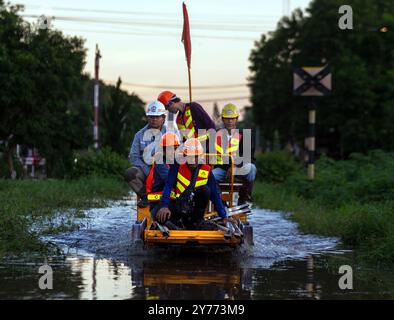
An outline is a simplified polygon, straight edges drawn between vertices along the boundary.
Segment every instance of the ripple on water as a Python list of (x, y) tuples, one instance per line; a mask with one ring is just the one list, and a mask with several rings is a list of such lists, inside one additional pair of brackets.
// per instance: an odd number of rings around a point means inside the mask
[[(85, 211), (87, 218), (80, 219), (81, 229), (74, 231), (45, 237), (44, 240), (52, 241), (62, 247), (67, 252), (83, 254), (87, 253), (112, 259), (128, 259), (133, 252), (131, 244), (131, 225), (136, 217), (135, 204), (135, 197), (130, 200), (112, 202), (108, 208), (93, 208)], [(260, 209), (254, 209), (249, 221), (254, 227), (254, 238), (255, 246), (250, 250), (246, 250), (246, 254), (253, 260), (253, 264), (262, 267), (268, 267), (278, 261), (303, 258), (310, 255), (335, 249), (338, 243), (338, 239), (304, 234), (299, 231), (297, 224), (285, 218), (283, 213)], [(238, 250), (241, 255), (245, 255), (245, 250)]]

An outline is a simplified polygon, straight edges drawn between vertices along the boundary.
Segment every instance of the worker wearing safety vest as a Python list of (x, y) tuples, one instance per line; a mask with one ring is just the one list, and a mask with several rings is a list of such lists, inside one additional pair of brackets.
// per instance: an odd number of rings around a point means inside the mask
[(201, 105), (195, 102), (187, 103), (182, 102), (180, 98), (173, 93), (169, 91), (164, 91), (158, 96), (158, 100), (162, 103), (168, 111), (174, 114), (178, 113), (176, 120), (177, 125), (182, 135), (184, 141), (191, 138), (196, 138), (200, 140), (200, 141), (204, 141), (208, 139), (208, 134), (203, 134), (199, 135), (198, 130), (201, 129), (209, 130), (210, 129), (215, 129), (215, 124), (208, 114), (206, 112)]
[[(153, 220), (155, 220), (156, 214), (160, 206), (160, 201), (162, 197), (163, 190), (167, 179), (170, 166), (174, 164), (175, 160), (175, 154), (176, 150), (180, 144), (178, 136), (174, 133), (168, 132), (162, 136), (160, 144), (162, 148), (162, 153), (157, 154), (161, 161), (157, 161), (153, 163), (150, 171), (148, 176), (146, 180), (146, 190), (147, 198), (150, 204), (150, 212)], [(173, 190), (170, 195), (170, 199), (176, 199)]]
[[(182, 164), (177, 163), (170, 168), (169, 174), (163, 192), (161, 202), (161, 207), (156, 216), (156, 218), (159, 222), (164, 223), (169, 220), (174, 223), (179, 223), (188, 228), (198, 228), (203, 219), (205, 210), (210, 199), (212, 201), (220, 217), (226, 218), (227, 216), (216, 181), (211, 172), (211, 166), (204, 164), (199, 164), (199, 159), (204, 153), (201, 143), (195, 138), (191, 138), (185, 142), (182, 147), (186, 162)], [(171, 191), (175, 191), (175, 198), (179, 198), (185, 191), (192, 182), (194, 176), (195, 178), (194, 191), (194, 207), (190, 209), (190, 214), (184, 216), (179, 210), (175, 200), (170, 200)]]
[[(233, 104), (228, 104), (224, 106), (221, 114), (224, 127), (223, 129), (218, 130), (215, 143), (216, 153), (220, 155), (217, 158), (217, 163), (213, 171), (214, 176), (218, 182), (223, 182), (230, 177), (231, 162), (232, 160), (230, 154), (233, 158), (238, 157), (243, 157), (243, 131), (237, 129), (237, 123), (239, 115), (236, 106)], [(245, 163), (243, 162), (234, 168), (235, 179), (244, 184), (239, 193), (238, 205), (244, 204), (246, 202), (250, 202), (252, 193), (253, 183), (256, 177), (256, 167), (254, 163), (254, 145), (252, 141), (250, 160), (253, 162)]]

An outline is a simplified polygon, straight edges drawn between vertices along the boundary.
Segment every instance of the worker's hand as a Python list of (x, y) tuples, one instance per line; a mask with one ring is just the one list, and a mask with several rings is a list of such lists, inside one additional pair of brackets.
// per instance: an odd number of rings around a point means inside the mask
[(171, 211), (167, 208), (161, 208), (158, 212), (156, 216), (156, 219), (161, 223), (163, 223), (167, 221), (171, 216)]

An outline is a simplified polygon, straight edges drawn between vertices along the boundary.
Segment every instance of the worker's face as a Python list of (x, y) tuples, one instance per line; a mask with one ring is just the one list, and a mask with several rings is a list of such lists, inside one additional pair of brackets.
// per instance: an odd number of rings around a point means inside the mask
[(199, 156), (187, 156), (186, 159), (186, 161), (190, 169), (193, 170), (198, 167)]
[(155, 129), (161, 129), (165, 121), (165, 117), (164, 115), (162, 116), (148, 116), (148, 123), (150, 128)]
[(166, 109), (170, 112), (174, 114), (176, 114), (178, 111), (177, 106), (179, 103), (180, 102), (175, 103), (170, 101), (166, 106)]
[(236, 129), (237, 121), (238, 121), (238, 117), (234, 118), (222, 118), (222, 120), (226, 129), (229, 130)]

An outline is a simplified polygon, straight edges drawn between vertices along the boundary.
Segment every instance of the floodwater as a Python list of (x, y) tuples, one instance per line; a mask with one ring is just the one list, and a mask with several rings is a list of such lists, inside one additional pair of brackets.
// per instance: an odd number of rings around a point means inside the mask
[[(297, 225), (286, 218), (283, 213), (254, 209), (250, 221), (254, 228), (255, 245), (249, 248), (233, 249), (165, 248), (149, 249), (143, 252), (136, 252), (131, 243), (131, 225), (136, 219), (135, 198), (131, 197), (123, 201), (113, 202), (109, 207), (87, 210), (87, 217), (79, 221), (80, 230), (47, 237), (43, 239), (61, 247), (65, 255), (61, 257), (35, 257), (0, 261), (0, 299), (394, 299), (394, 270), (378, 270), (362, 268), (355, 263), (355, 252), (344, 249), (337, 239), (303, 234), (298, 230)], [(45, 262), (53, 269), (53, 289), (41, 290), (38, 285), (41, 275), (38, 270)], [(341, 290), (338, 284), (341, 276), (338, 272), (340, 265), (350, 265), (353, 270), (353, 289)]]

